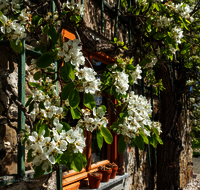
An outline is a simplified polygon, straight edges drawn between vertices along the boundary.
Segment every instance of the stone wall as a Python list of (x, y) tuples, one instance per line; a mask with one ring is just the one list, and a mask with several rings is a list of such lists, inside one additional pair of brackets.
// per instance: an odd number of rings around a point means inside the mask
[[(113, 40), (114, 36), (115, 16), (116, 15), (114, 11), (115, 10), (114, 1), (110, 0), (106, 1), (111, 5), (113, 11), (112, 12), (107, 9), (105, 5), (104, 10), (104, 33), (102, 33), (101, 28), (101, 6), (100, 2), (102, 1), (97, 1), (85, 0), (85, 12), (86, 10), (85, 18), (86, 26), (91, 29), (91, 32), (96, 34), (100, 36), (100, 38), (105, 39)], [(128, 34), (127, 25), (125, 24), (121, 24), (121, 19), (119, 18), (117, 33), (116, 37), (121, 41), (128, 42)]]
[[(18, 94), (18, 72), (17, 55), (13, 51), (8, 48), (4, 46), (0, 45), (0, 183), (3, 181), (8, 183), (15, 182), (15, 184), (4, 187), (0, 187), (0, 190), (11, 190), (18, 189), (22, 190), (33, 189), (41, 189), (56, 190), (56, 182), (55, 171), (52, 175), (46, 175), (34, 180), (33, 179), (23, 182), (19, 182), (11, 176), (9, 177), (1, 177), (6, 176), (14, 174), (17, 174), (17, 146), (18, 142), (17, 133), (17, 119), (18, 109), (11, 99), (9, 99), (6, 93), (10, 94), (6, 89), (6, 85), (10, 85), (14, 91)], [(25, 163), (26, 175), (33, 173), (32, 166), (30, 163)], [(31, 94), (31, 93), (26, 80), (26, 87), (25, 89), (26, 97)], [(27, 60), (26, 69), (30, 64), (31, 57), (27, 55)], [(27, 77), (32, 77), (32, 73), (26, 72)]]
[(181, 152), (180, 159), (180, 187), (186, 187), (193, 177), (193, 166), (192, 157), (193, 153), (192, 146), (191, 138), (188, 133), (191, 132), (191, 129), (189, 117), (189, 110), (185, 111), (185, 107), (183, 107), (182, 115), (181, 116), (178, 123), (180, 135), (182, 139), (183, 151)]
[(4, 46), (0, 46), (0, 101), (0, 150), (1, 154), (0, 159), (0, 176), (5, 175), (15, 174), (17, 171), (17, 164), (16, 166), (17, 158), (17, 108), (15, 104), (8, 98), (3, 89), (5, 88), (5, 84), (9, 84), (15, 89), (17, 89), (17, 81), (18, 77), (17, 66), (16, 64), (17, 60), (16, 56), (14, 53)]

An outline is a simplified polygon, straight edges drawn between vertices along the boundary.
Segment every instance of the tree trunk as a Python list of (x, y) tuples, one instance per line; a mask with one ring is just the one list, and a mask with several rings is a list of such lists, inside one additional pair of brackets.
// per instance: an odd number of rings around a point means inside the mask
[(158, 145), (157, 150), (157, 190), (178, 190), (180, 186), (180, 169), (179, 162), (180, 154), (182, 150), (182, 142), (180, 138), (178, 129), (177, 125), (178, 119), (181, 113), (182, 106), (181, 95), (177, 93), (180, 91), (175, 86), (171, 79), (171, 74), (167, 66), (161, 65), (156, 72), (156, 79), (162, 79), (163, 85), (166, 89), (161, 92), (160, 120), (162, 127), (162, 132), (161, 137), (164, 145)]

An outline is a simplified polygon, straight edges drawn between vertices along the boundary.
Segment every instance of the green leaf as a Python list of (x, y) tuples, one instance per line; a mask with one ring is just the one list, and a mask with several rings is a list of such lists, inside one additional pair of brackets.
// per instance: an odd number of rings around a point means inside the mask
[(60, 74), (63, 79), (63, 80), (67, 82), (67, 81), (71, 80), (71, 76), (72, 68), (71, 64), (68, 62), (66, 63), (65, 63), (63, 67), (62, 66)]
[(158, 135), (159, 137), (158, 130), (156, 128), (153, 128), (153, 130), (157, 137)]
[(73, 82), (69, 82), (71, 83), (66, 84), (62, 90), (61, 95), (62, 100), (64, 100), (68, 99), (68, 97), (70, 93), (73, 89), (74, 87), (74, 83)]
[(44, 102), (42, 100), (39, 104), (39, 108), (41, 109), (45, 109)]
[(22, 44), (23, 43), (19, 40), (17, 45), (16, 42), (18, 40), (11, 40), (10, 43), (11, 46), (14, 51), (18, 53), (21, 53), (22, 49), (23, 49)]
[(27, 163), (28, 163), (32, 162), (34, 158), (33, 156), (32, 158), (32, 153), (34, 150), (33, 149), (29, 149), (28, 153), (27, 154), (27, 161), (26, 159)]
[(126, 69), (129, 70), (135, 70), (135, 67), (132, 65), (128, 64), (127, 66), (126, 64)]
[(66, 132), (70, 130), (71, 128), (69, 124), (64, 122), (60, 122), (63, 126), (62, 130), (65, 130)]
[(3, 14), (0, 10), (0, 21), (3, 23), (1, 19), (1, 17)]
[(35, 124), (32, 131), (36, 131), (38, 133), (41, 126), (42, 126), (43, 120), (42, 118), (40, 121), (39, 119), (39, 123), (38, 121), (36, 125)]
[(157, 137), (154, 133), (152, 136), (148, 137), (149, 141), (149, 143), (153, 145), (154, 148), (158, 147), (157, 146)]
[(2, 40), (6, 35), (1, 35), (0, 40), (1, 42)]
[(39, 129), (38, 135), (40, 136), (43, 131), (44, 129), (45, 131), (45, 125), (47, 124), (43, 124)]
[(35, 171), (34, 178), (37, 178), (41, 176), (46, 172), (43, 170), (42, 169), (43, 161), (39, 166), (35, 166), (34, 169)]
[(100, 132), (99, 130), (96, 131), (97, 137), (97, 143), (100, 150), (101, 150), (101, 149), (103, 145), (103, 137)]
[(45, 68), (49, 66), (50, 66), (53, 61), (55, 57), (55, 53), (53, 52), (47, 52), (43, 54), (37, 59), (36, 65), (41, 68)]
[(45, 25), (42, 30), (43, 35), (44, 34), (48, 34), (49, 26), (47, 25)]
[(153, 36), (156, 40), (158, 40), (163, 39), (166, 35), (162, 33), (158, 33)]
[(141, 132), (139, 133), (142, 137), (145, 143), (148, 144), (149, 143), (148, 139), (144, 133), (143, 131), (139, 131)]
[(119, 154), (123, 152), (126, 148), (127, 141), (126, 143), (125, 138), (123, 135), (119, 138), (118, 145), (118, 152)]
[(36, 28), (42, 23), (44, 19), (42, 18), (41, 17), (38, 21), (38, 24), (37, 22)]
[(122, 7), (126, 7), (127, 4), (127, 0), (121, 0), (121, 5)]
[(81, 153), (78, 153), (80, 158), (82, 159), (83, 168), (84, 167), (87, 165), (87, 160), (85, 154)]
[(51, 26), (49, 30), (48, 31), (48, 35), (51, 41), (56, 44), (57, 42), (57, 32), (54, 26)]
[(61, 13), (60, 18), (64, 17), (63, 16), (69, 12), (70, 11), (65, 11)]
[(32, 101), (29, 106), (29, 112), (33, 111), (34, 107), (34, 105), (35, 101)]
[(110, 125), (110, 129), (118, 128), (120, 123), (118, 122), (113, 122), (111, 126)]
[(144, 141), (141, 135), (137, 136), (136, 136), (134, 140), (135, 143), (137, 147), (141, 150), (145, 149), (144, 148)]
[(71, 113), (73, 119), (77, 119), (81, 118), (81, 114), (82, 115), (77, 109), (77, 108), (72, 109), (74, 108), (72, 108), (70, 109)]
[(56, 162), (62, 165), (67, 166), (68, 160), (67, 156), (64, 152), (63, 154), (60, 155), (62, 156), (58, 156), (60, 157), (56, 159)]
[(84, 100), (84, 105), (89, 108), (92, 109), (95, 107), (96, 107), (96, 105), (95, 100), (93, 95), (89, 93), (85, 93)]
[(38, 16), (38, 15), (34, 15), (36, 16), (33, 16), (31, 21), (33, 25), (35, 25), (36, 28), (42, 23), (44, 19)]
[(103, 110), (105, 114), (106, 111), (106, 106), (102, 105), (98, 107), (101, 107)]
[(107, 142), (105, 143), (111, 144), (113, 140), (113, 137), (110, 131), (106, 128), (102, 126), (100, 128), (100, 132), (102, 136), (103, 136), (105, 141)]
[(83, 167), (83, 163), (81, 158), (78, 154), (74, 154), (72, 163), (71, 164), (72, 169), (78, 172), (80, 172), (81, 171)]
[(33, 82), (29, 82), (29, 85), (35, 87), (39, 87), (39, 84)]
[(114, 64), (115, 63), (112, 63), (106, 66), (107, 69), (111, 68)]
[(157, 137), (157, 142), (158, 140), (159, 144), (163, 144), (163, 143), (162, 139), (158, 136)]
[(138, 64), (143, 67), (148, 63), (151, 63), (153, 61), (149, 58), (145, 59), (144, 59)]
[(45, 126), (44, 127), (45, 132), (44, 137), (49, 137), (50, 133), (49, 126), (48, 124), (44, 124), (41, 126)]
[(68, 98), (69, 104), (72, 108), (76, 108), (79, 104), (80, 102), (80, 98), (78, 89), (76, 88), (77, 89), (73, 89), (70, 93)]
[(32, 96), (31, 96), (27, 101), (25, 105), (25, 107), (26, 107), (30, 104), (33, 99)]
[(159, 3), (155, 3), (155, 7), (158, 12), (160, 10), (158, 4)]
[(39, 80), (41, 77), (41, 71), (36, 72), (33, 76), (34, 80)]

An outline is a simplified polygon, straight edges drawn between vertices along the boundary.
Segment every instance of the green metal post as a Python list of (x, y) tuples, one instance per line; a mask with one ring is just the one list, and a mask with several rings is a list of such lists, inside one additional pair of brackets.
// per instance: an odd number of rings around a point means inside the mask
[(186, 99), (187, 101), (186, 94), (184, 94), (184, 104), (185, 112), (186, 124), (187, 126), (187, 104)]
[(172, 68), (172, 62), (170, 62), (170, 66), (171, 78), (173, 84), (173, 76), (172, 71), (173, 73)]
[(101, 0), (101, 32), (104, 33), (104, 0)]
[(137, 166), (137, 170), (138, 172), (140, 167), (139, 156), (139, 150), (137, 146), (135, 146), (135, 153)]
[[(129, 43), (131, 46), (131, 18), (129, 18), (128, 21), (128, 37)], [(128, 7), (131, 7), (131, 0), (129, 0), (128, 5)]]
[[(149, 166), (151, 166), (151, 162), (150, 151), (150, 147), (148, 142), (147, 147), (147, 154), (148, 162)], [(144, 73), (142, 70), (142, 95), (145, 96), (145, 92), (144, 79)]]
[[(153, 102), (153, 88), (151, 84), (150, 89), (151, 95), (151, 99), (152, 113), (152, 121), (154, 121), (154, 115)], [(154, 161), (156, 164), (156, 150), (157, 149), (153, 148)]]
[(173, 78), (175, 81), (175, 62), (172, 63), (173, 71)]
[[(151, 102), (152, 110), (153, 110), (153, 90), (152, 84), (150, 87), (151, 98)], [(152, 112), (152, 121), (154, 121), (154, 111), (153, 111)]]
[(57, 190), (62, 190), (63, 189), (62, 180), (62, 167), (59, 165), (58, 169), (56, 171), (56, 176)]
[[(59, 164), (58, 166), (58, 169), (56, 171), (56, 180), (57, 190), (62, 190), (63, 189), (62, 178), (62, 168)], [(54, 17), (55, 8), (55, 4), (53, 0), (52, 2), (52, 16)], [(54, 62), (56, 66), (55, 72), (56, 70), (57, 72), (57, 63), (55, 60)], [(58, 83), (56, 83), (56, 90), (58, 93)], [(55, 74), (55, 77), (57, 77), (57, 74)]]
[[(139, 150), (137, 146), (135, 146), (135, 153), (137, 166), (137, 170), (138, 172), (140, 167), (139, 156)], [(132, 90), (135, 91), (135, 88), (133, 83)]]
[(120, 4), (120, 0), (117, 0), (116, 12), (115, 19), (114, 33), (114, 37), (116, 37), (118, 27), (118, 23), (119, 11)]
[[(83, 0), (81, 0), (81, 5), (82, 3), (85, 7), (85, 1)], [(83, 16), (83, 19), (85, 19), (85, 13)]]
[[(25, 39), (23, 39), (22, 42), (22, 47), (23, 45), (22, 52), (19, 54), (18, 59), (18, 100), (23, 104), (21, 105), (25, 105), (25, 64), (26, 60), (25, 49)], [(25, 146), (21, 144), (20, 140), (18, 143), (18, 155), (17, 153), (18, 159), (18, 164), (17, 169), (18, 177), (20, 177), (20, 178), (25, 176)], [(23, 113), (19, 107), (18, 108), (18, 132), (19, 134), (22, 129), (25, 129), (25, 117)]]
[(52, 17), (54, 17), (55, 8), (55, 4), (53, 0), (52, 2), (52, 6), (51, 9), (52, 13)]

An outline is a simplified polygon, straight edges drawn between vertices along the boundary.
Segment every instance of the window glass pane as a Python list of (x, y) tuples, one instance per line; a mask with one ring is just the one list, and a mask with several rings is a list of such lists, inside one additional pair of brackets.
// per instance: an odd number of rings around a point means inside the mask
[[(97, 143), (96, 131), (93, 131), (92, 134), (92, 143), (91, 147), (92, 151), (91, 155), (92, 159), (92, 163), (107, 159), (107, 145), (104, 141), (102, 149), (100, 150)], [(94, 69), (98, 74), (97, 78), (98, 77), (99, 79), (102, 72), (103, 72), (107, 65), (97, 60), (93, 59), (93, 65)], [(101, 105), (105, 105), (107, 107), (106, 101), (104, 97), (98, 94), (94, 94), (95, 102), (96, 102), (96, 106), (99, 107)]]

